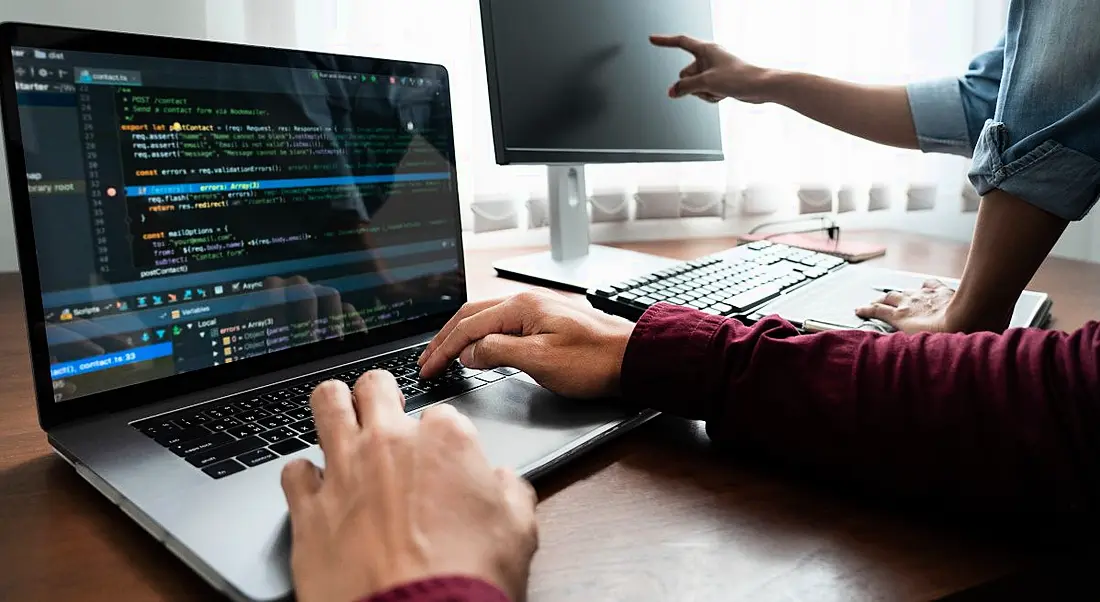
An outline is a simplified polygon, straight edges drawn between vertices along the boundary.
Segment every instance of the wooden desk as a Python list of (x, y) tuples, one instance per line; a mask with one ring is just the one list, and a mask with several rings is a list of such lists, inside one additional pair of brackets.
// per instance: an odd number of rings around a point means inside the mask
[[(584, 600), (925, 600), (963, 590), (1031, 564), (1034, 554), (922, 517), (916, 517), (830, 492), (720, 456), (711, 450), (700, 424), (662, 417), (538, 482), (543, 499), (538, 512), (542, 540), (530, 584), (531, 601)], [(215, 593), (49, 452), (35, 417), (17, 276), (0, 275), (0, 512), (0, 600), (207, 600)], [(1073, 329), (1100, 312), (1100, 266), (1051, 258), (1031, 285), (1052, 294), (1057, 328)], [(960, 276), (967, 250), (961, 245), (894, 233), (844, 234), (887, 243), (890, 251), (880, 264), (951, 277)], [(470, 252), (468, 262), (472, 297), (494, 296), (523, 290), (523, 285), (495, 278), (489, 264), (509, 252)], [(731, 239), (623, 245), (630, 248), (681, 258), (692, 258), (730, 246)]]

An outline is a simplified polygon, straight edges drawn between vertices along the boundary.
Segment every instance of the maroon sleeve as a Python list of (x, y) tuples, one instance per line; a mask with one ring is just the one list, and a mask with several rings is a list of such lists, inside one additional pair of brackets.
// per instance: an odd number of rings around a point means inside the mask
[(751, 326), (690, 310), (660, 304), (645, 314), (636, 326), (624, 358), (621, 381), (623, 396), (671, 414), (706, 421), (711, 438), (825, 475), (911, 497), (936, 500), (959, 509), (985, 511), (1094, 511), (1100, 502), (1100, 323), (1093, 322), (1073, 333), (1017, 329), (1006, 333), (889, 335), (853, 330), (801, 335), (788, 323), (772, 316)]
[(465, 577), (439, 577), (420, 581), (408, 584), (380, 593), (365, 599), (360, 602), (510, 602), (509, 598), (497, 587), (482, 580)]

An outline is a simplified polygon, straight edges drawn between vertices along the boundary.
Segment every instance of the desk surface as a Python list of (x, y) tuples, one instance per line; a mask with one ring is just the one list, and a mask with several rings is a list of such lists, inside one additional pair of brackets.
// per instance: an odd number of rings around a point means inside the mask
[[(1034, 560), (1027, 553), (938, 522), (847, 497), (719, 455), (710, 448), (701, 424), (662, 417), (537, 482), (542, 499), (538, 511), (541, 541), (530, 584), (530, 600), (852, 600), (863, 599), (924, 600), (963, 590), (1014, 571)], [(213, 591), (76, 475), (61, 459), (52, 456), (35, 418), (17, 275), (0, 275), (0, 576), (0, 600), (206, 600)], [(1053, 295), (1056, 328), (1073, 329), (1084, 323), (1100, 305), (1100, 266), (1050, 258), (1031, 285)], [(844, 234), (887, 244), (890, 252), (878, 264), (951, 277), (961, 276), (966, 246), (895, 233)], [(480, 298), (518, 292), (524, 285), (495, 278), (490, 261), (516, 251), (478, 251), (467, 254), (471, 297)], [(692, 258), (730, 246), (732, 239), (630, 244), (625, 247), (680, 258)]]

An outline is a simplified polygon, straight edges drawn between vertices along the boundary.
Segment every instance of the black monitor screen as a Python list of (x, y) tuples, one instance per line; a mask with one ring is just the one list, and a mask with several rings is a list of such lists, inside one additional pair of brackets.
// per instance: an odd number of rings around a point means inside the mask
[(56, 48), (15, 47), (11, 49), (55, 402), (198, 370), (210, 369), (305, 345), (341, 339), (426, 316), (453, 313), (464, 299), (448, 85), (443, 68), (421, 64), (377, 71), (378, 63), (289, 52), (286, 67), (79, 52)]
[(669, 99), (668, 90), (692, 58), (685, 52), (654, 47), (648, 42), (651, 34), (686, 34), (707, 40), (713, 37), (711, 0), (482, 0), (482, 15), (498, 163), (512, 163), (685, 161), (722, 159), (722, 143), (718, 107), (697, 99)]

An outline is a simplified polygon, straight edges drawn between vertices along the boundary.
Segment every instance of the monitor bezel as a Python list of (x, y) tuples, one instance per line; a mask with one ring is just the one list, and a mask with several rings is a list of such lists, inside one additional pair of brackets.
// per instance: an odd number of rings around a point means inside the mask
[(695, 152), (668, 152), (624, 149), (611, 151), (518, 150), (506, 147), (501, 95), (496, 57), (496, 45), (492, 6), (494, 0), (480, 0), (481, 19), (491, 125), (496, 163), (500, 165), (564, 165), (690, 162), (720, 162), (725, 160), (724, 150), (701, 149)]
[[(276, 353), (93, 394), (61, 402), (54, 402), (44, 315), (21, 128), (19, 120), (13, 60), (0, 60), (0, 99), (13, 214), (35, 394), (40, 425), (46, 430), (74, 421), (154, 403), (247, 379), (433, 332), (441, 328), (452, 314), (430, 315), (376, 330), (281, 351)], [(0, 43), (9, 53), (12, 46), (136, 56), (282, 67), (287, 66), (287, 57), (317, 58), (362, 67), (368, 61), (372, 73), (420, 74), (435, 69), (447, 95), (448, 112), (452, 112), (449, 74), (444, 66), (436, 64), (176, 38), (122, 32), (94, 30), (11, 22), (0, 23)], [(451, 173), (455, 186), (454, 212), (459, 284), (457, 305), (468, 300), (465, 282), (465, 257), (459, 225), (461, 216), (459, 200), (452, 113), (449, 117)]]

